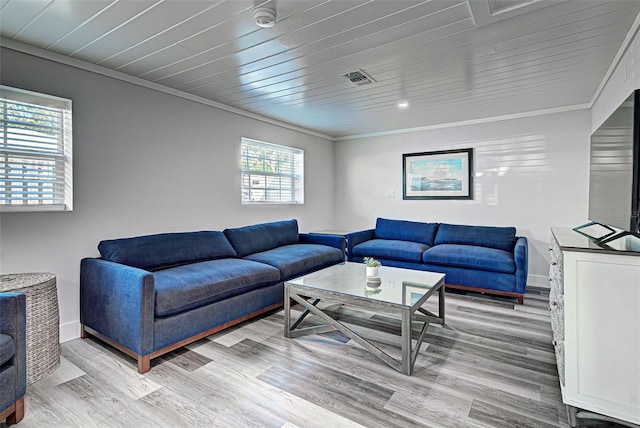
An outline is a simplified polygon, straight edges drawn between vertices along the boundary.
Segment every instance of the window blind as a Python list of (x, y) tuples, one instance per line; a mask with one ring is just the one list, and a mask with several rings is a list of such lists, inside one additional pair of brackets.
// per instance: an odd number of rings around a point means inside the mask
[(3, 86), (0, 86), (0, 211), (72, 210), (72, 124), (71, 101), (64, 99)]
[(304, 204), (304, 174), (303, 170), (304, 158), (304, 150), (272, 144), (246, 138), (241, 139), (241, 191), (243, 204), (260, 203), (287, 204)]

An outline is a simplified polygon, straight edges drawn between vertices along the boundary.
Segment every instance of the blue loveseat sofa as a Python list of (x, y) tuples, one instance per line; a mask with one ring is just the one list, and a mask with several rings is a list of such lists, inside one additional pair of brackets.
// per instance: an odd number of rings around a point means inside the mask
[(23, 293), (0, 293), (0, 422), (6, 419), (8, 425), (20, 422), (24, 415), (24, 398), (26, 391), (26, 297)]
[(82, 336), (93, 335), (138, 360), (139, 373), (149, 371), (151, 359), (257, 315), (283, 305), (283, 281), (345, 261), (343, 237), (299, 233), (296, 219), (223, 230), (161, 234), (103, 241), (97, 246), (102, 258), (86, 258), (81, 261), (80, 284)]
[(523, 297), (526, 287), (528, 264), (528, 253), (527, 238), (517, 237), (515, 228), (427, 223), (377, 218), (376, 228), (351, 233), (347, 236), (349, 261), (361, 262), (365, 256), (379, 259), (383, 265), (430, 271), (446, 274), (446, 287), (506, 296), (517, 298), (519, 304), (523, 304)]

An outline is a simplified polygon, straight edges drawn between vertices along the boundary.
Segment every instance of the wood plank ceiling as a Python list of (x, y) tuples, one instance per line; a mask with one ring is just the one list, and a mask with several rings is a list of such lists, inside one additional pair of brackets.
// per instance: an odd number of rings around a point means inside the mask
[[(150, 0), (0, 0), (0, 36), (95, 64), (257, 114), (335, 137), (385, 131), (589, 103), (596, 91), (640, 11), (639, 0), (594, 1), (476, 0), (277, 0), (268, 2), (239, 0), (222, 1)], [(253, 8), (260, 5), (276, 9), (277, 21), (273, 28), (258, 28), (253, 21)], [(341, 76), (356, 69), (362, 69), (376, 81), (360, 87)], [(397, 107), (402, 100), (409, 105), (404, 110)]]

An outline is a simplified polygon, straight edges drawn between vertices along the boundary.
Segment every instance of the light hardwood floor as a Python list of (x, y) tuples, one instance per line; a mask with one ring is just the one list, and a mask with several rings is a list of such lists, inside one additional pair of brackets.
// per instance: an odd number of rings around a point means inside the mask
[[(562, 404), (553, 350), (548, 312), (548, 293), (534, 289), (525, 296), (525, 305), (515, 305), (514, 301), (447, 293), (447, 323), (445, 327), (430, 326), (412, 376), (404, 376), (381, 362), (338, 332), (288, 339), (283, 337), (283, 312), (278, 311), (214, 335), (152, 362), (152, 370), (144, 375), (138, 374), (133, 360), (97, 341), (78, 339), (62, 344), (62, 364), (56, 372), (28, 388), (25, 418), (17, 427), (285, 427), (495, 427), (526, 428), (567, 427), (565, 409)], [(328, 308), (371, 338), (385, 351), (400, 353), (393, 345), (399, 341), (385, 316), (371, 316), (367, 319), (357, 318), (352, 310), (326, 304)], [(580, 427), (614, 427), (618, 425), (594, 421), (580, 421)], [(431, 309), (436, 311), (437, 299), (433, 300)]]

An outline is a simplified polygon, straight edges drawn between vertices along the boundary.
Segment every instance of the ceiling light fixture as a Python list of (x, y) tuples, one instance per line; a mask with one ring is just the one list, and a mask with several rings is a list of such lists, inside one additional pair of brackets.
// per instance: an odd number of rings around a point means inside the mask
[(256, 25), (262, 28), (270, 28), (274, 26), (276, 21), (276, 11), (270, 8), (261, 7), (253, 10), (254, 21)]
[(397, 107), (400, 109), (407, 109), (409, 106), (409, 102), (407, 101), (400, 101), (397, 103)]

